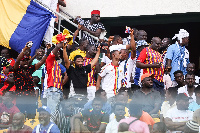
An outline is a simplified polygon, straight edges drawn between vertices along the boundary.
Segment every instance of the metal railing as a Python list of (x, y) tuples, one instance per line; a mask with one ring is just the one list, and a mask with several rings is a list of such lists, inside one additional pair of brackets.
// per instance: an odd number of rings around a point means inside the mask
[[(59, 32), (57, 33), (61, 33), (60, 29), (61, 27), (68, 30), (71, 34), (75, 34), (74, 33), (62, 25), (61, 24), (61, 18), (68, 22), (69, 23), (77, 28), (79, 26), (73, 22), (66, 17), (60, 13), (56, 11), (53, 10), (45, 4), (43, 3), (39, 0), (33, 0), (45, 8), (53, 13), (58, 15), (59, 22), (58, 23), (58, 29), (54, 28), (56, 27), (51, 27), (55, 30)], [(86, 34), (87, 34), (97, 41), (99, 41), (98, 37), (96, 37), (85, 31), (82, 31)], [(63, 11), (64, 10), (60, 9), (61, 12), (73, 19), (76, 19), (68, 13)], [(81, 39), (81, 32), (80, 30), (78, 38)], [(103, 38), (106, 40), (107, 40), (107, 38)], [(77, 44), (78, 44), (76, 41), (74, 42)]]

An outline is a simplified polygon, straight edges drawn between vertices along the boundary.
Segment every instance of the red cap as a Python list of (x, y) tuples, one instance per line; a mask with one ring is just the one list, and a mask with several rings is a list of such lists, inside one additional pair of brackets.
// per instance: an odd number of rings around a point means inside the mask
[(91, 16), (92, 14), (96, 14), (100, 15), (100, 11), (98, 10), (94, 10), (91, 12)]
[(153, 79), (154, 75), (152, 74), (146, 73), (141, 76), (141, 82), (144, 78), (148, 77), (152, 77)]

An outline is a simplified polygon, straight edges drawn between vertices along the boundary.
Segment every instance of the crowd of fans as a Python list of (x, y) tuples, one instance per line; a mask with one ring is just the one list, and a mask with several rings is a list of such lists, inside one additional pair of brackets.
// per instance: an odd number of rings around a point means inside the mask
[[(185, 47), (189, 42), (189, 34), (186, 30), (182, 29), (172, 39), (177, 39), (173, 45), (170, 38), (165, 38), (153, 37), (150, 43), (147, 42), (147, 34), (144, 30), (128, 29), (129, 37), (123, 39), (118, 35), (110, 36), (107, 41), (103, 40), (96, 41), (86, 33), (79, 41), (79, 45), (73, 44), (80, 31), (85, 31), (98, 38), (105, 29), (103, 25), (100, 21), (100, 11), (96, 10), (91, 12), (91, 19), (86, 21), (77, 16), (74, 22), (78, 23), (78, 27), (73, 36), (66, 30), (51, 39), (57, 44), (53, 47), (49, 42), (45, 42), (45, 48), (41, 47), (37, 49), (35, 55), (30, 58), (30, 44), (33, 42), (28, 42), (16, 60), (10, 57), (9, 49), (2, 49), (0, 59), (1, 84), (0, 95), (0, 128), (6, 132), (11, 133), (89, 133), (115, 133), (119, 132), (154, 133), (163, 133), (167, 132), (178, 133), (198, 133), (200, 121), (200, 94), (199, 77), (195, 75), (195, 64), (189, 62), (189, 52)], [(34, 127), (26, 124), (28, 120), (32, 120), (32, 126), (37, 123)], [(127, 40), (128, 44), (122, 41)], [(39, 111), (39, 116), (36, 115)]]

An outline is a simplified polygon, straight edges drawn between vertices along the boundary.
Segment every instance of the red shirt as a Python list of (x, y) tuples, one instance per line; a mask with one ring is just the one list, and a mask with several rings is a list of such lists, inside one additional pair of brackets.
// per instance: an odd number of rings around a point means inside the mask
[[(149, 47), (147, 47), (143, 49), (140, 53), (139, 58), (138, 56), (138, 61), (145, 64), (155, 64), (156, 62), (158, 63), (162, 63), (163, 61), (162, 56), (159, 52), (154, 50)], [(162, 82), (163, 82), (164, 69), (164, 65), (162, 64), (160, 68), (144, 68), (143, 70), (143, 74), (147, 73), (154, 74), (154, 78), (159, 81)]]
[(51, 55), (50, 53), (46, 60), (46, 68), (48, 76), (47, 82), (48, 88), (51, 87), (59, 88), (62, 89), (62, 78), (61, 69), (59, 65), (55, 59), (55, 55), (51, 52)]
[[(88, 78), (87, 87), (92, 86), (96, 86), (96, 83), (95, 76), (94, 76), (96, 72), (95, 70), (95, 66), (94, 66), (91, 71), (92, 72), (88, 73)], [(84, 66), (91, 64), (91, 61), (94, 59), (92, 58), (86, 58), (85, 56), (84, 62)]]

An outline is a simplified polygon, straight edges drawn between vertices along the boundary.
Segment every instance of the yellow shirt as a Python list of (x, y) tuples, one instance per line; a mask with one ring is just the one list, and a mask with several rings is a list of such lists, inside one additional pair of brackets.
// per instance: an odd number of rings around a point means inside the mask
[(86, 56), (86, 52), (79, 49), (76, 50), (70, 53), (69, 60), (73, 61), (75, 56), (78, 55), (80, 55), (84, 58)]

